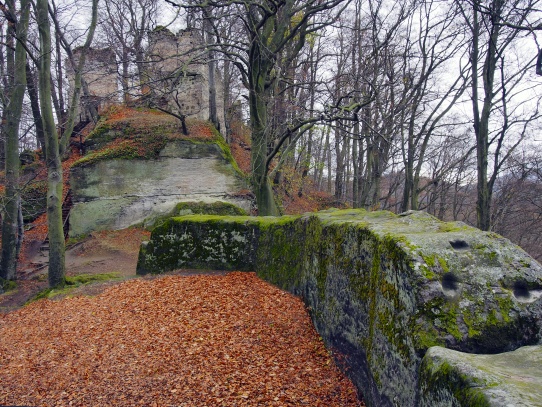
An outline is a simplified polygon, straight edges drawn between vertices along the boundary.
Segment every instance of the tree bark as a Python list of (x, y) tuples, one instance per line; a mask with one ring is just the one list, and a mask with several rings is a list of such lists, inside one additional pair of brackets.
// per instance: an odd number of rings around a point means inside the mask
[[(5, 280), (16, 280), (17, 256), (17, 239), (18, 213), (20, 196), (19, 189), (19, 169), (20, 165), (19, 156), (19, 127), (26, 84), (26, 51), (25, 47), (29, 20), (29, 0), (21, 0), (21, 15), (16, 27), (16, 41), (13, 65), (13, 85), (10, 91), (10, 98), (9, 107), (6, 115), (7, 121), (5, 125), (5, 169), (6, 189), (5, 196), (6, 202), (3, 214), (2, 225), (2, 255), (0, 263), (0, 277)], [(14, 15), (16, 14), (14, 2), (9, 1), (8, 6)]]
[(36, 9), (40, 43), (39, 76), (40, 102), (45, 133), (45, 138), (47, 162), (47, 210), (49, 245), (49, 269), (48, 278), (50, 287), (61, 286), (65, 284), (65, 247), (62, 218), (62, 207), (63, 177), (59, 149), (58, 137), (55, 124), (51, 99), (51, 37), (49, 21), (47, 0), (36, 0)]
[(38, 93), (36, 87), (36, 83), (34, 75), (31, 68), (27, 62), (26, 67), (27, 89), (30, 101), (36, 133), (37, 145), (38, 149), (45, 151), (45, 138), (42, 119), (39, 104), (39, 100)]
[(268, 178), (267, 155), (267, 107), (263, 96), (265, 93), (262, 88), (263, 81), (258, 73), (254, 72), (255, 76), (254, 80), (257, 91), (251, 91), (249, 97), (252, 134), (251, 159), (252, 177), (252, 182), (257, 202), (259, 215), (264, 215), (279, 216), (279, 211), (275, 202), (273, 192)]
[(70, 139), (72, 135), (75, 124), (77, 108), (80, 102), (80, 98), (82, 87), (82, 72), (86, 59), (86, 55), (92, 42), (97, 23), (98, 0), (92, 0), (92, 13), (91, 24), (89, 28), (86, 40), (76, 66), (74, 68), (75, 72), (74, 79), (74, 87), (66, 124), (60, 143), (59, 148), (60, 148), (59, 152), (61, 156), (65, 153), (68, 148)]

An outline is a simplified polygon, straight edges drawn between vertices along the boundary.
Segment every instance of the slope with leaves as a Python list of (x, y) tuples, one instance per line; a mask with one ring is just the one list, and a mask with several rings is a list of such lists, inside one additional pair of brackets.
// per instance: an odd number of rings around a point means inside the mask
[(56, 302), (43, 299), (21, 310), (0, 317), (0, 404), (19, 404), (41, 406), (65, 405), (166, 406), (361, 406), (353, 386), (339, 371), (318, 337), (300, 300), (258, 279), (255, 274), (234, 272), (226, 275), (200, 276), (170, 276), (152, 280), (134, 280), (112, 287), (96, 298), (78, 297)]

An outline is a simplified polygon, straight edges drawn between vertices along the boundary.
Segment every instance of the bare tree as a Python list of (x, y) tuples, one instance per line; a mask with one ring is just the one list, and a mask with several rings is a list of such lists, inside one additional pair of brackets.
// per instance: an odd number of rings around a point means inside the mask
[[(268, 177), (271, 162), (287, 140), (291, 139), (292, 134), (298, 135), (308, 129), (308, 125), (311, 121), (296, 122), (284, 127), (282, 134), (276, 134), (270, 125), (270, 109), (278, 84), (305, 44), (308, 35), (321, 29), (332, 22), (338, 15), (339, 10), (333, 11), (347, 2), (343, 0), (306, 1), (288, 0), (284, 1), (262, 0), (249, 0), (238, 2), (220, 1), (196, 2), (180, 5), (187, 8), (211, 7), (214, 11), (211, 21), (216, 36), (217, 50), (226, 55), (239, 70), (248, 93), (252, 136), (251, 164), (252, 168), (252, 182), (257, 199), (260, 215), (276, 215), (278, 211)], [(243, 30), (243, 36), (234, 40), (221, 38), (217, 23), (224, 14), (234, 16)], [(279, 56), (283, 57), (279, 69)]]
[[(20, 202), (19, 184), (19, 128), (26, 84), (26, 41), (28, 29), (30, 3), (26, 0), (20, 1), (20, 10), (16, 9), (15, 1), (10, 0), (2, 7), (4, 14), (11, 25), (8, 35), (15, 40), (15, 50), (7, 49), (7, 70), (12, 78), (3, 95), (8, 101), (4, 113), (6, 121), (1, 135), (5, 138), (5, 163), (6, 183), (5, 202), (2, 219), (2, 253), (0, 267), (0, 278), (4, 280), (14, 280), (16, 276), (17, 258), (17, 240)], [(4, 288), (0, 279), (0, 291)]]
[[(494, 0), (487, 2), (476, 0), (465, 2), (457, 1), (457, 5), (462, 13), (472, 39), (470, 56), (472, 81), (471, 85), (474, 133), (476, 137), (477, 155), (477, 226), (483, 230), (489, 230), (491, 226), (491, 205), (493, 190), (498, 174), (504, 162), (526, 136), (530, 123), (539, 118), (538, 106), (540, 100), (533, 100), (534, 108), (531, 114), (526, 117), (511, 118), (511, 113), (518, 110), (512, 107), (518, 89), (524, 76), (529, 68), (534, 65), (534, 58), (526, 61), (514, 61), (514, 68), (506, 63), (511, 56), (511, 50), (521, 32), (502, 24), (503, 21), (519, 26), (524, 24), (537, 8), (539, 0)], [(515, 132), (515, 140), (511, 141), (511, 134)], [(491, 174), (489, 171), (490, 158), (492, 162)], [(496, 120), (501, 123), (495, 125)]]
[[(100, 28), (106, 44), (115, 52), (120, 63), (119, 75), (125, 102), (128, 102), (133, 94), (137, 94), (140, 86), (147, 82), (145, 51), (145, 42), (147, 35), (155, 26), (158, 13), (158, 0), (103, 0), (99, 15), (101, 23)], [(136, 77), (135, 84), (130, 83)], [(136, 69), (135, 75), (132, 69)]]

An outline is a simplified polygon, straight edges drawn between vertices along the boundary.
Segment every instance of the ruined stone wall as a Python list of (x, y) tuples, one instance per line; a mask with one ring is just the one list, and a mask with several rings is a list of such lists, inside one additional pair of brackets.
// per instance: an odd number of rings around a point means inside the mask
[[(90, 115), (89, 110), (91, 107), (97, 110), (103, 109), (110, 105), (118, 103), (118, 90), (116, 60), (115, 53), (109, 48), (100, 49), (90, 48), (87, 53), (82, 75), (88, 86), (89, 96), (85, 96), (81, 90), (81, 101), (77, 112), (81, 120), (90, 120)], [(73, 93), (74, 85), (74, 77), (75, 73), (69, 61), (66, 61), (67, 70), (69, 85), (69, 96), (70, 102)], [(82, 49), (78, 48), (73, 51), (75, 63), (78, 64)]]
[[(180, 108), (180, 113), (185, 115), (203, 120), (208, 120), (210, 115), (209, 72), (208, 62), (202, 37), (195, 30), (182, 30), (176, 35), (163, 28), (156, 30), (149, 34), (149, 47), (148, 51), (149, 67), (149, 90), (153, 98), (161, 105), (175, 110)], [(223, 89), (222, 83), (219, 73), (215, 73), (217, 108), (221, 130), (225, 129), (224, 116)]]
[[(165, 108), (169, 108), (173, 110), (180, 109), (180, 113), (197, 119), (208, 120), (210, 115), (209, 74), (208, 62), (202, 37), (195, 30), (182, 30), (176, 35), (165, 28), (158, 28), (149, 34), (149, 44), (147, 52), (147, 71), (148, 83), (143, 86), (142, 93), (153, 98), (153, 103)], [(87, 98), (82, 97), (79, 109), (83, 120), (88, 117), (86, 106), (91, 104), (98, 108), (102, 108), (110, 104), (119, 102), (118, 96), (117, 65), (114, 53), (110, 48), (104, 49), (90, 49), (86, 59), (83, 76), (88, 84), (91, 96)], [(217, 110), (221, 131), (225, 131), (224, 100), (223, 83), (218, 70), (215, 74)], [(74, 88), (74, 72), (71, 68), (67, 70), (70, 90)], [(76, 58), (82, 50), (76, 50), (74, 54)], [(180, 102), (178, 108), (176, 101)]]

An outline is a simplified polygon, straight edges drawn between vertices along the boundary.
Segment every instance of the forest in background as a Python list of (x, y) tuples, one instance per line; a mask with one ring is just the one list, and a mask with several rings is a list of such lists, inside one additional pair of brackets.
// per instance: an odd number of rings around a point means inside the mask
[[(273, 191), (300, 196), (317, 189), (333, 196), (331, 205), (394, 211), (425, 210), (443, 220), (459, 220), (506, 236), (540, 260), (542, 256), (539, 239), (542, 231), (542, 157), (539, 137), (542, 59), (537, 35), (542, 23), (539, 0), (308, 0), (247, 0), (229, 1), (125, 0), (45, 1), (9, 0), (2, 3), (0, 54), (2, 129), (0, 156), (6, 169), (3, 208), (1, 278), (8, 280), (14, 277), (20, 203), (19, 152), (42, 147), (47, 158), (49, 237), (52, 257), (50, 285), (63, 283), (63, 236), (61, 229), (62, 178), (61, 161), (78, 121), (75, 107), (80, 97), (90, 97), (83, 75), (88, 50), (110, 48), (115, 52), (119, 94), (110, 96), (120, 102), (145, 104), (145, 92), (175, 92), (171, 84), (184, 80), (182, 67), (159, 83), (148, 81), (148, 36), (157, 27), (175, 32), (181, 26), (197, 31), (204, 42), (196, 51), (211, 73), (219, 69), (227, 129), (220, 129), (229, 142), (234, 136), (230, 124), (240, 108), (249, 131), (250, 157), (249, 175), (261, 215), (281, 212)], [(174, 116), (189, 117), (180, 103), (167, 107)], [(69, 88), (66, 70), (75, 71), (75, 81)], [(210, 101), (217, 95), (210, 75)], [(211, 107), (210, 120), (216, 122), (216, 114)]]

